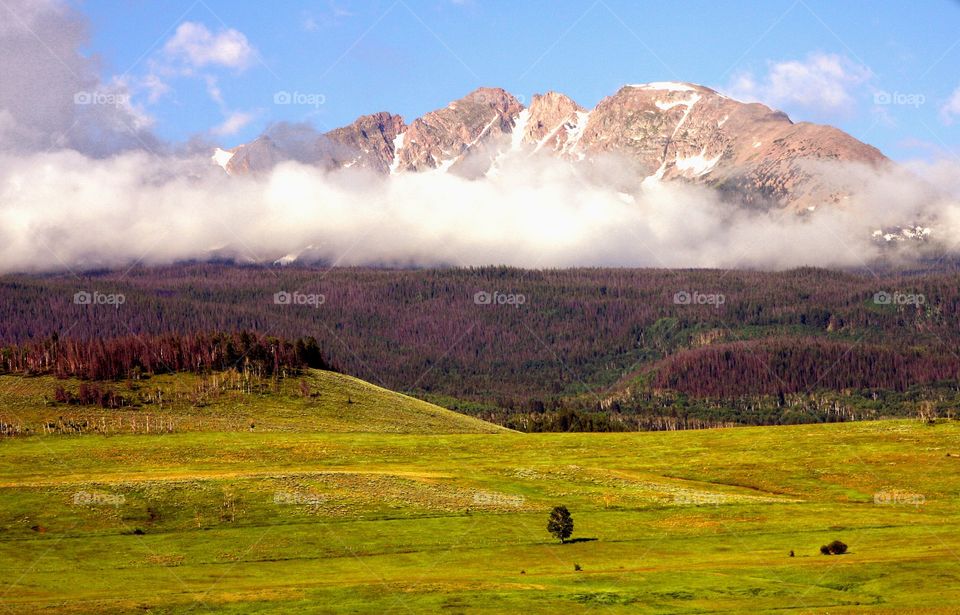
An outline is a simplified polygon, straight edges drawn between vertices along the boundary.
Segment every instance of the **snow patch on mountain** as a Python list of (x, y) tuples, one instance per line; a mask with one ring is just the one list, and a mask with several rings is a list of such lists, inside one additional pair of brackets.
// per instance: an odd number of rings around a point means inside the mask
[(213, 162), (222, 168), (227, 172), (227, 165), (234, 156), (234, 152), (228, 151), (221, 148), (217, 147), (211, 158)]
[(521, 149), (523, 144), (523, 139), (530, 116), (530, 110), (528, 108), (522, 110), (517, 116), (514, 123), (511, 134), (511, 140), (510, 151), (517, 151)]
[(675, 167), (682, 172), (690, 171), (695, 178), (706, 174), (710, 172), (720, 160), (721, 154), (711, 158), (706, 158), (706, 147), (700, 153), (694, 156), (686, 157), (681, 157), (677, 154), (675, 160)]
[(698, 94), (693, 94), (689, 100), (683, 102), (687, 107), (684, 114), (672, 133), (671, 138), (675, 137), (677, 135), (687, 119), (694, 106), (702, 97)]
[(393, 158), (389, 170), (390, 174), (393, 175), (399, 171), (400, 159), (400, 153), (403, 147), (405, 138), (405, 132), (399, 132), (394, 138), (392, 143), (393, 147)]
[(567, 125), (567, 139), (562, 149), (562, 154), (575, 154), (578, 160), (583, 160), (586, 154), (577, 148), (583, 135), (590, 117), (590, 112), (586, 111), (577, 111), (575, 117), (575, 121)]
[(655, 101), (655, 104), (660, 110), (667, 111), (677, 106), (682, 105), (688, 105), (687, 101), (673, 101), (669, 102)]
[(917, 225), (910, 227), (904, 227), (897, 229), (878, 229), (872, 232), (872, 237), (876, 240), (882, 240), (886, 242), (923, 241), (927, 240), (932, 234), (932, 228)]
[(696, 91), (696, 89), (688, 84), (677, 82), (650, 82), (652, 83), (640, 84), (634, 84), (627, 87), (634, 87), (632, 88), (665, 91)]

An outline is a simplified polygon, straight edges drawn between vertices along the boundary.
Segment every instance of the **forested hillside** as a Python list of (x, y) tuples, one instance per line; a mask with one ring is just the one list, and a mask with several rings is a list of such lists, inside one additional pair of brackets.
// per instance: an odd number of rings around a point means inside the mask
[[(759, 422), (841, 420), (887, 414), (913, 414), (922, 401), (945, 409), (957, 394), (960, 335), (960, 275), (950, 272), (873, 274), (804, 269), (775, 273), (741, 271), (589, 269), (529, 271), (505, 268), (429, 270), (271, 268), (218, 264), (136, 269), (83, 275), (0, 277), (0, 344), (5, 345), (2, 366), (9, 371), (35, 370), (37, 361), (52, 363), (51, 372), (90, 378), (121, 377), (135, 356), (160, 365), (142, 345), (171, 344), (169, 335), (186, 336), (165, 352), (164, 364), (212, 368), (230, 362), (231, 352), (257, 359), (269, 370), (273, 347), (290, 366), (306, 361), (294, 342), (278, 341), (312, 338), (309, 360), (373, 382), (518, 428), (536, 430), (666, 428)], [(69, 367), (83, 352), (115, 357), (101, 367)], [(897, 397), (881, 411), (851, 410), (880, 395)], [(238, 352), (239, 331), (249, 331), (265, 348)], [(179, 347), (202, 342), (220, 350), (199, 352)], [(96, 342), (81, 353), (73, 343), (83, 340)]]

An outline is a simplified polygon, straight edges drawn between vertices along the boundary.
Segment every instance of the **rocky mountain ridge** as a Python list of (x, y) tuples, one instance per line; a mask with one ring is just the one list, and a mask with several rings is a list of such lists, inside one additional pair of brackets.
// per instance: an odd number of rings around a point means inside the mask
[(287, 125), (279, 134), (268, 133), (247, 144), (214, 153), (214, 160), (230, 174), (262, 173), (284, 160), (296, 160), (330, 169), (358, 167), (383, 175), (412, 172), (441, 171), (476, 178), (492, 174), (520, 157), (547, 155), (575, 163), (589, 163), (607, 155), (625, 159), (642, 182), (681, 181), (713, 187), (730, 199), (750, 207), (788, 207), (803, 212), (822, 205), (841, 203), (848, 195), (823, 175), (821, 161), (850, 161), (879, 166), (890, 163), (880, 151), (831, 126), (791, 121), (787, 115), (761, 104), (740, 102), (706, 87), (688, 83), (660, 82), (625, 86), (589, 110), (559, 92), (534, 95), (527, 108), (502, 88), (482, 88), (406, 124), (401, 117), (384, 112), (362, 116), (350, 125), (320, 135)]

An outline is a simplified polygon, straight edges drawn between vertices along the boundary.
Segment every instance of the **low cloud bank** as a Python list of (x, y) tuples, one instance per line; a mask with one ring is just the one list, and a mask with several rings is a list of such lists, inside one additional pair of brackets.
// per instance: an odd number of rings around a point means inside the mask
[[(496, 177), (471, 180), (440, 172), (403, 174), (386, 178), (347, 169), (331, 173), (290, 161), (259, 177), (228, 177), (204, 157), (160, 157), (136, 150), (101, 159), (64, 149), (49, 153), (0, 157), (0, 269), (4, 271), (41, 271), (150, 264), (228, 256), (244, 261), (270, 262), (285, 256), (345, 265), (382, 264), (428, 266), (506, 264), (526, 267), (607, 266), (784, 268), (804, 265), (861, 267), (890, 252), (890, 242), (877, 242), (870, 231), (921, 223), (934, 228), (927, 250), (954, 251), (960, 223), (957, 165), (944, 163), (880, 172), (851, 164), (823, 169), (858, 195), (838, 206), (824, 206), (804, 215), (778, 210), (757, 213), (724, 201), (712, 190), (672, 182), (643, 185), (628, 167), (608, 163), (599, 174), (560, 161), (525, 158), (506, 163)], [(898, 253), (915, 255), (921, 244), (903, 242)]]

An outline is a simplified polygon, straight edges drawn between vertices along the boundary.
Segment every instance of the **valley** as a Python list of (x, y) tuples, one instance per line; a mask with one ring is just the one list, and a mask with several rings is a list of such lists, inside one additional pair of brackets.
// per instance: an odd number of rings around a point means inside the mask
[[(960, 606), (957, 574), (960, 431), (954, 422), (884, 421), (848, 424), (631, 434), (375, 433), (200, 431), (142, 435), (41, 436), (4, 441), (0, 461), (0, 560), (9, 583), (0, 605), (14, 612), (103, 613), (137, 611), (172, 613), (205, 612), (518, 612), (591, 611), (645, 613), (744, 612), (955, 612)], [(560, 502), (570, 508), (575, 524), (572, 542), (561, 545), (544, 530), (549, 509)], [(850, 546), (845, 556), (823, 556), (818, 547), (838, 538)], [(249, 408), (269, 423), (269, 409)]]

